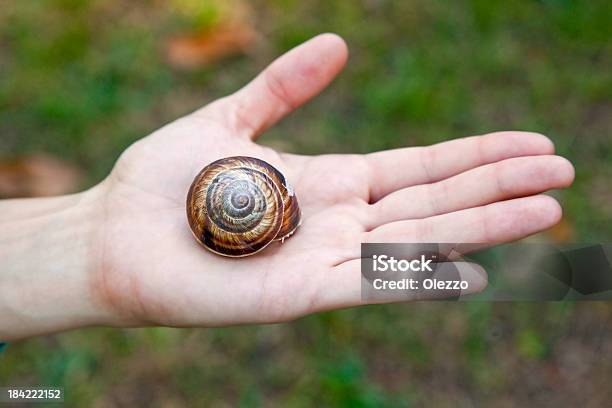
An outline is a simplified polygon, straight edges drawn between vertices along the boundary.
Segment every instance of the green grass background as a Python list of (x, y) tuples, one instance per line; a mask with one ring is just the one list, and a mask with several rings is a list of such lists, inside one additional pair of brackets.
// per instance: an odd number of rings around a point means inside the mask
[[(363, 152), (409, 145), (427, 144), (458, 137), (505, 129), (531, 130), (549, 135), (577, 168), (576, 185), (569, 191), (556, 194), (565, 208), (565, 216), (580, 241), (610, 241), (612, 154), (612, 5), (606, 0), (437, 1), (419, 0), (310, 1), (284, 0), (253, 2), (254, 20), (264, 40), (252, 53), (189, 72), (174, 69), (163, 60), (162, 43), (169, 34), (209, 26), (220, 18), (219, 4), (193, 0), (155, 1), (50, 0), (5, 2), (0, 8), (0, 156), (7, 157), (44, 150), (78, 165), (86, 173), (85, 187), (103, 179), (124, 147), (171, 120), (240, 87), (280, 53), (320, 32), (333, 31), (346, 38), (352, 55), (345, 71), (328, 91), (263, 136), (262, 143), (298, 153)], [(406, 305), (372, 306), (311, 316), (290, 324), (201, 330), (142, 329), (136, 330), (91, 329), (15, 343), (0, 358), (0, 385), (63, 385), (68, 406), (364, 406), (564, 405), (604, 406), (612, 400), (612, 307), (606, 303), (556, 304), (423, 303)]]

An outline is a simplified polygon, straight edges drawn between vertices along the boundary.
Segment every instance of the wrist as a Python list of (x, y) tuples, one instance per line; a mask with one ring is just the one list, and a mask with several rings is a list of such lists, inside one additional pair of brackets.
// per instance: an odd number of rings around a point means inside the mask
[(3, 214), (0, 218), (0, 323), (0, 339), (9, 340), (93, 325), (106, 324), (112, 320), (113, 316), (96, 297), (91, 284), (99, 257), (98, 239), (100, 226), (103, 221), (103, 202), (104, 188), (99, 186), (79, 194), (58, 197), (38, 199), (8, 200), (0, 202), (0, 209)]

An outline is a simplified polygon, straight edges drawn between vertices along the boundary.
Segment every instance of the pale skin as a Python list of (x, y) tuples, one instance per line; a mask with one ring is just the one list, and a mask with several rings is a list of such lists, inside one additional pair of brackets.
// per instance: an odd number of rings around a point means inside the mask
[[(427, 147), (409, 147), (363, 155), (340, 155), (304, 156), (279, 152), (255, 143), (263, 132), (325, 88), (346, 64), (348, 53), (345, 43), (336, 35), (324, 33), (281, 56), (244, 88), (164, 127), (134, 144), (122, 154), (108, 178), (83, 193), (62, 197), (0, 201), (0, 340), (11, 340), (94, 325), (125, 327), (155, 325), (189, 327), (216, 327), (237, 324), (282, 322), (315, 312), (360, 305), (360, 242), (476, 242), (491, 245), (520, 239), (553, 226), (561, 219), (561, 209), (556, 200), (540, 193), (570, 186), (575, 174), (569, 161), (554, 154), (553, 142), (540, 134), (512, 131), (463, 138)], [(219, 158), (238, 155), (254, 156), (267, 161), (283, 172), (294, 187), (304, 216), (301, 228), (284, 243), (274, 243), (253, 257), (234, 259), (217, 256), (199, 246), (188, 228), (185, 211), (186, 194), (195, 175), (207, 164)], [(487, 285), (483, 277), (471, 276), (471, 291), (480, 291)]]

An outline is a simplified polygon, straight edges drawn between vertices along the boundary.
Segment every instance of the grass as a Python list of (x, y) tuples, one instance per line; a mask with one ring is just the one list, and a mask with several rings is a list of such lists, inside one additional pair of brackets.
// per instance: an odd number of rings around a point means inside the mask
[[(240, 87), (278, 54), (320, 32), (335, 31), (347, 40), (352, 56), (344, 73), (324, 94), (262, 137), (263, 143), (302, 153), (362, 152), (408, 145), (428, 144), (457, 137), (504, 129), (532, 130), (549, 135), (577, 168), (576, 187), (558, 196), (578, 241), (610, 240), (609, 178), (612, 173), (612, 7), (604, 0), (587, 1), (557, 0), (498, 2), (480, 0), (449, 2), (427, 0), (346, 2), (279, 0), (255, 3), (255, 18), (266, 44), (248, 56), (230, 59), (191, 73), (172, 69), (159, 51), (167, 34), (209, 26), (219, 17), (220, 2), (198, 2), (189, 0), (128, 2), (108, 1), (49, 0), (38, 2), (14, 2), (0, 10), (0, 155), (8, 157), (43, 149), (75, 163), (86, 172), (88, 186), (106, 176), (120, 152), (129, 144), (171, 120)], [(612, 366), (604, 357), (610, 350), (612, 308), (604, 303), (556, 304), (421, 303), (408, 305), (374, 306), (309, 316), (291, 324), (211, 330), (140, 329), (136, 330), (92, 329), (14, 343), (0, 359), (0, 385), (62, 385), (67, 393), (67, 405), (170, 406), (230, 405), (355, 406), (450, 406), (584, 403), (589, 395), (597, 401), (611, 400), (607, 382)]]

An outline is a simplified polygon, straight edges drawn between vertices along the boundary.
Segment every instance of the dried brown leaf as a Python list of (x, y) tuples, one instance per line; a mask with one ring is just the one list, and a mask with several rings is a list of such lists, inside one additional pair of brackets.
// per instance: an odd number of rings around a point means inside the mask
[(28, 197), (51, 196), (75, 192), (79, 187), (82, 176), (81, 172), (78, 168), (50, 155), (44, 154), (33, 154), (25, 156), (0, 161), (0, 198)]
[(564, 217), (558, 224), (546, 231), (546, 235), (554, 242), (561, 243), (565, 243), (573, 241), (575, 238), (575, 229), (572, 222)]
[(171, 65), (178, 68), (187, 69), (192, 69), (212, 64), (228, 57), (241, 54), (249, 51), (255, 43), (257, 38), (257, 33), (253, 28), (245, 24), (240, 25), (236, 24), (225, 24), (217, 26), (212, 29), (205, 32), (188, 34), (173, 37), (168, 40), (166, 46), (166, 58)]

